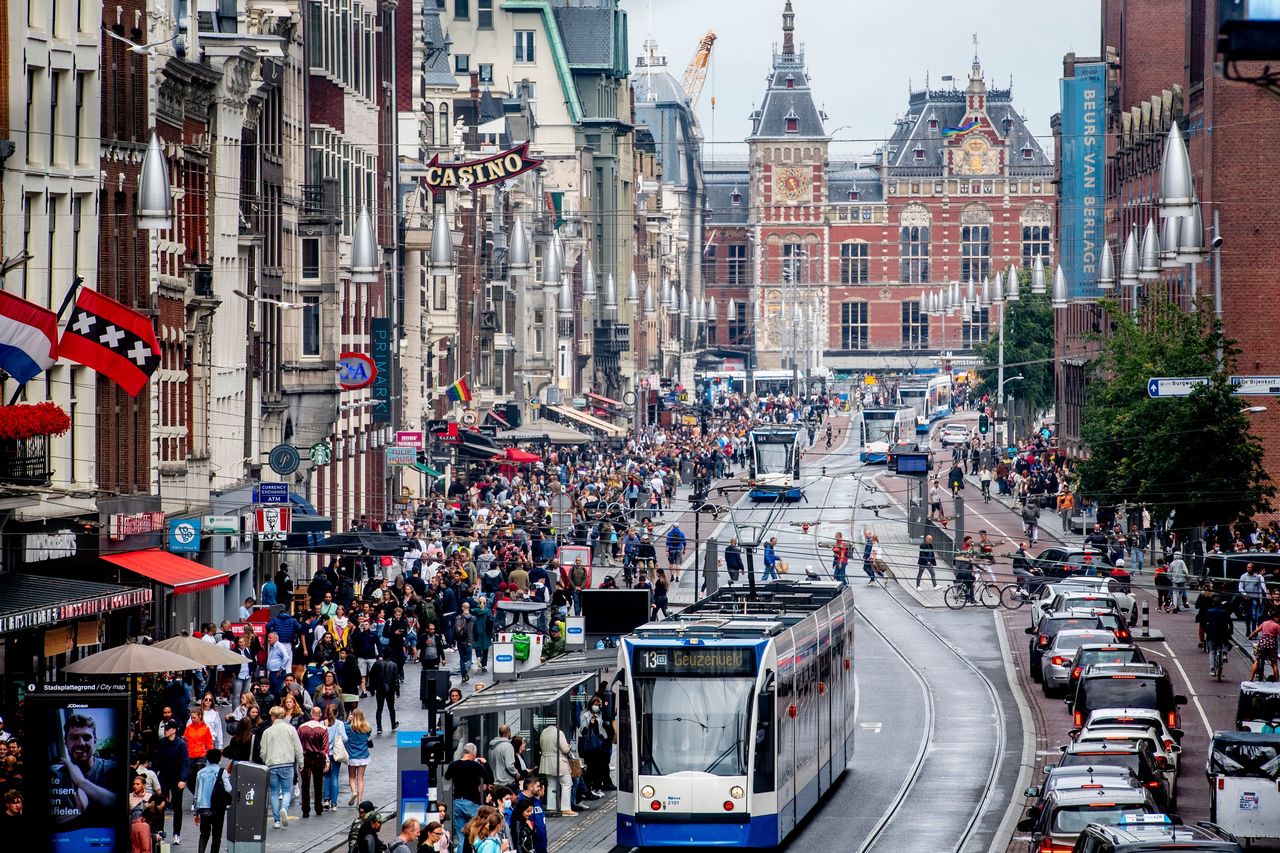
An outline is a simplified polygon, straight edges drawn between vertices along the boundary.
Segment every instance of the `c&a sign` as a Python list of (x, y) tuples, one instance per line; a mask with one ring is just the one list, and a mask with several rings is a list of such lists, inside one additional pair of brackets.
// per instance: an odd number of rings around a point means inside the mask
[(433, 157), (426, 167), (423, 183), (434, 195), (450, 189), (466, 189), (488, 185), (509, 179), (540, 165), (543, 160), (528, 156), (529, 143), (525, 142), (507, 151), (477, 160), (451, 164), (438, 162), (438, 154)]

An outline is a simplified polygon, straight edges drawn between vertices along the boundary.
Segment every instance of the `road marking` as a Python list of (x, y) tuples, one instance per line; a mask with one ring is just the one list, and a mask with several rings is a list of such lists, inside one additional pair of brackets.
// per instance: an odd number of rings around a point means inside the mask
[(1166, 641), (1162, 643), (1180, 672), (1185, 682), (1188, 695), (1194, 704), (1200, 716), (1208, 738), (1212, 740), (1214, 730), (1210, 723), (1207, 715), (1194, 688), (1194, 684), (1174, 652)]
[(860, 723), (861, 728), (875, 733), (880, 733), (882, 728), (882, 723), (878, 722), (874, 722), (870, 723)]

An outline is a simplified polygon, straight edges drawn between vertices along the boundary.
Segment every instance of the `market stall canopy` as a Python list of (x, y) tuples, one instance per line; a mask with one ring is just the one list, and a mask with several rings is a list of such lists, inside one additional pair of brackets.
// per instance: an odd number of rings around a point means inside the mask
[(166, 649), (135, 643), (128, 643), (88, 656), (65, 667), (64, 671), (71, 674), (84, 675), (133, 674), (202, 669), (205, 664)]
[(168, 650), (208, 666), (231, 666), (244, 664), (247, 660), (240, 655), (216, 644), (185, 635), (180, 635), (156, 643), (151, 647)]
[(401, 555), (406, 548), (406, 540), (398, 535), (366, 531), (353, 531), (353, 532), (333, 534), (320, 542), (305, 549), (313, 553), (324, 554), (350, 554), (367, 553), (375, 555)]
[(552, 405), (545, 408), (584, 426), (601, 432), (605, 437), (614, 438), (625, 436), (626, 430), (594, 416), (563, 405)]
[(102, 555), (103, 559), (125, 569), (172, 588), (176, 595), (189, 594), (229, 584), (229, 575), (199, 563), (176, 556), (168, 552), (153, 548), (144, 550)]
[(535, 441), (544, 441), (554, 445), (577, 445), (591, 443), (591, 437), (567, 425), (554, 421), (542, 419), (526, 424), (516, 429), (499, 432), (496, 437), (500, 441), (514, 442)]
[(543, 461), (540, 455), (517, 448), (511, 447), (505, 449), (503, 459), (508, 462), (520, 464), (530, 464)]

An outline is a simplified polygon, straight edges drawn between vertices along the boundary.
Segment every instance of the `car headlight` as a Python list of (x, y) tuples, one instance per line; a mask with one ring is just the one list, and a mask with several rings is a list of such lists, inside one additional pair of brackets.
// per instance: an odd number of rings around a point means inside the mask
[(743, 798), (745, 794), (744, 789), (740, 786), (735, 786), (730, 789), (730, 795), (732, 799), (739, 800)]
[(641, 788), (640, 793), (643, 798), (648, 799), (652, 798), (655, 792), (653, 786), (646, 785)]

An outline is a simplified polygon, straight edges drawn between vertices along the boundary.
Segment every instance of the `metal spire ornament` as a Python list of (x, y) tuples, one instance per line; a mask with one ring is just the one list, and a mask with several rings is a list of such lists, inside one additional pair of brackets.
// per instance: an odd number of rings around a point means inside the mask
[(1180, 263), (1197, 263), (1202, 259), (1204, 250), (1203, 227), (1200, 205), (1198, 201), (1193, 204), (1191, 214), (1180, 218), (1180, 226), (1178, 238), (1178, 259)]
[(1033, 263), (1032, 272), (1032, 281), (1031, 290), (1032, 294), (1040, 295), (1046, 293), (1046, 278), (1042, 255), (1036, 255)]
[(573, 304), (572, 291), (568, 274), (562, 274), (559, 290), (558, 314), (561, 319), (571, 319), (573, 315)]
[(1120, 280), (1120, 286), (1135, 287), (1139, 284), (1139, 250), (1136, 226), (1132, 226), (1128, 234), (1121, 257)]
[(608, 273), (606, 277), (604, 296), (604, 310), (607, 312), (616, 312), (618, 308), (618, 294), (616, 284), (612, 273)]
[(637, 306), (640, 302), (640, 292), (635, 272), (632, 270), (629, 277), (627, 298), (626, 299), (627, 303), (632, 306)]
[(153, 130), (144, 156), (139, 176), (136, 218), (137, 228), (144, 230), (162, 230), (172, 227), (173, 202), (168, 177), (167, 163), (158, 136)]
[(530, 248), (527, 233), (521, 217), (516, 215), (512, 224), (508, 262), (512, 269), (524, 271), (528, 269), (530, 262)]
[[(377, 281), (379, 264), (377, 255), (378, 249), (371, 217), (367, 206), (362, 206), (355, 222), (352, 239), (351, 281), (359, 283), (372, 283)], [(443, 207), (439, 207), (437, 214), (436, 223), (432, 239), (432, 253), (431, 262), (433, 266), (449, 266), (452, 262), (452, 244)], [(447, 259), (443, 261), (438, 259), (438, 248), (439, 256), (443, 256)]]
[(1113, 252), (1109, 240), (1104, 240), (1099, 267), (1098, 286), (1100, 290), (1109, 291), (1115, 288), (1115, 269)]
[(549, 293), (557, 291), (560, 287), (561, 271), (561, 263), (557, 245), (558, 237), (553, 237), (544, 251), (542, 276), (542, 288)]
[(1055, 269), (1051, 299), (1053, 308), (1064, 308), (1068, 305), (1067, 285), (1064, 273), (1061, 264), (1058, 264)]
[(1153, 282), (1158, 280), (1160, 271), (1160, 243), (1156, 223), (1154, 217), (1149, 219), (1142, 238), (1138, 271), (1138, 277), (1140, 281)]
[(654, 296), (653, 287), (651, 284), (646, 286), (645, 291), (643, 312), (646, 318), (652, 318), (657, 312), (657, 308)]
[(1176, 121), (1171, 123), (1167, 136), (1160, 176), (1160, 196), (1159, 200), (1160, 216), (1166, 218), (1189, 216), (1195, 203), (1191, 168), (1186, 145), (1179, 127)]

